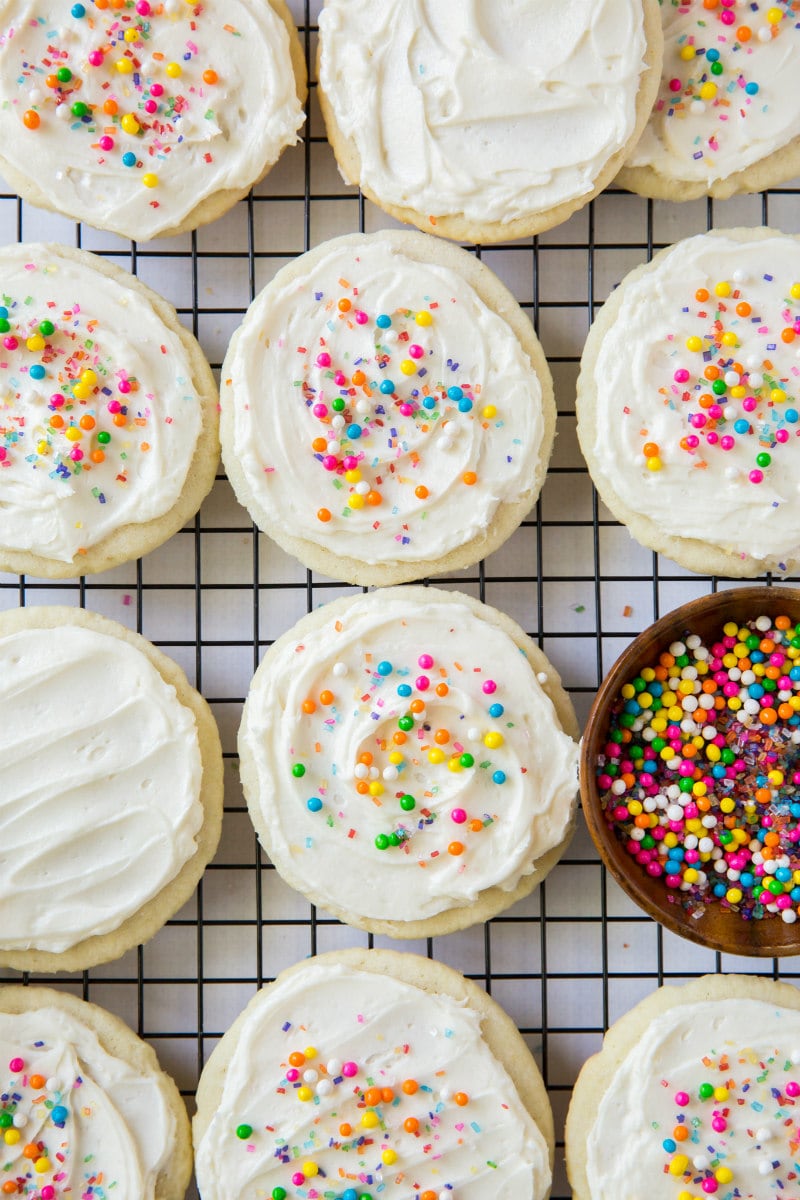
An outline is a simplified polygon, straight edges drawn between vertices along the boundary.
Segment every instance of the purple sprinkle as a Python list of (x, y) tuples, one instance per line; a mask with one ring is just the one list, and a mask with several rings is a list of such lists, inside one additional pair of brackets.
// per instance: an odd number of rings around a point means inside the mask
[(766, 273), (763, 277), (765, 281), (773, 281), (774, 276), (767, 274)]
[(320, 291), (321, 292), (315, 292), (315, 300), (319, 302), (323, 297), (324, 293)]

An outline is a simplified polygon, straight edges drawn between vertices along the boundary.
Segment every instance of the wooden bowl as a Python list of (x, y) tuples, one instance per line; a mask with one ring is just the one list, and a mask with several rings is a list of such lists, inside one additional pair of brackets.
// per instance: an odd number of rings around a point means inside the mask
[(766, 957), (800, 954), (800, 921), (789, 925), (776, 915), (749, 920), (713, 901), (698, 907), (703, 916), (692, 916), (680, 903), (681, 892), (667, 889), (662, 878), (653, 878), (631, 858), (615, 828), (605, 818), (596, 782), (596, 760), (608, 734), (610, 709), (622, 686), (659, 657), (672, 642), (692, 633), (699, 634), (705, 642), (717, 635), (729, 619), (742, 624), (763, 614), (773, 618), (786, 613), (794, 623), (800, 621), (800, 588), (755, 586), (727, 590), (699, 598), (671, 612), (642, 632), (620, 656), (603, 682), (592, 707), (583, 738), (580, 767), (580, 787), (584, 814), (592, 837), (605, 865), (629, 897), (643, 910), (670, 931), (713, 950), (740, 955)]

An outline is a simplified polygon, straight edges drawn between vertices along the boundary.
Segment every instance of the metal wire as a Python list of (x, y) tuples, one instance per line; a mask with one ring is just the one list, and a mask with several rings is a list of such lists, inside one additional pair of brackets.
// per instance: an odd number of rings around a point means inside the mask
[[(64, 582), (0, 575), (0, 608), (62, 602), (101, 611), (144, 634), (178, 660), (210, 703), (222, 730), (226, 764), (225, 828), (222, 847), (193, 900), (149, 943), (114, 963), (54, 982), (120, 1014), (154, 1047), (190, 1102), (207, 1054), (255, 989), (302, 956), (349, 945), (393, 945), (341, 925), (285, 886), (256, 844), (238, 784), (235, 733), (247, 685), (267, 646), (305, 612), (349, 588), (301, 569), (252, 527), (221, 473), (213, 493), (191, 525), (146, 559), (100, 576)], [(574, 436), (574, 383), (585, 333), (598, 305), (627, 271), (673, 240), (716, 226), (773, 222), (788, 233), (800, 229), (800, 187), (787, 187), (754, 197), (676, 205), (649, 202), (611, 190), (551, 234), (501, 247), (471, 248), (510, 285), (539, 332), (555, 375), (560, 437), (542, 498), (507, 546), (477, 567), (434, 582), (466, 591), (518, 618), (562, 672), (582, 719), (604, 673), (631, 638), (665, 610), (726, 583), (710, 576), (695, 576), (636, 546), (606, 513), (591, 485)], [(639, 913), (606, 875), (582, 827), (568, 855), (535, 895), (480, 928), (399, 947), (446, 961), (486, 987), (514, 1018), (543, 1069), (560, 1134), (574, 1076), (612, 1021), (664, 980), (682, 980), (707, 971), (736, 970), (798, 980), (791, 962), (736, 960), (682, 942)], [(171, 298), (218, 370), (225, 342), (256, 293), (287, 260), (333, 234), (393, 224), (336, 176), (312, 84), (305, 139), (230, 216), (191, 236), (139, 246), (33, 210), (9, 192), (0, 192), (0, 234), (6, 241), (51, 238), (96, 250), (133, 271)], [(293, 5), (309, 64), (313, 64), (316, 33), (308, 0)], [(570, 1197), (559, 1149), (553, 1198)], [(53, 979), (3, 971), (0, 979), (48, 983)]]

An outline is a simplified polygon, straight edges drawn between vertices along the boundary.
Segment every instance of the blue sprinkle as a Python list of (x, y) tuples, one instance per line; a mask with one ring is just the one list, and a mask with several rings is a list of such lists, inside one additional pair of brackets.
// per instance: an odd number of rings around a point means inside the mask
[(504, 708), (502, 704), (498, 703), (493, 703), (488, 710), (491, 717), (498, 718), (502, 716), (504, 712)]
[(393, 667), (391, 663), (385, 660), (378, 663), (377, 670), (378, 674), (382, 676), (387, 676), (392, 673)]
[(319, 812), (323, 806), (322, 800), (318, 797), (310, 797), (307, 802), (307, 807), (310, 812), (315, 813)]
[(81, 3), (75, 3), (71, 9), (71, 14), (74, 18), (79, 19), (83, 18), (85, 16), (86, 12), (85, 6)]
[(720, 52), (715, 49), (709, 49), (706, 53), (707, 61), (713, 62), (718, 61), (720, 57)]
[(448, 398), (456, 402), (462, 399), (464, 393), (461, 387), (457, 386), (450, 386), (447, 391)]
[(745, 85), (745, 92), (750, 95), (756, 95), (759, 91), (759, 85), (754, 82), (750, 82)]
[(45, 368), (39, 364), (35, 364), (30, 367), (29, 373), (31, 378), (36, 380), (40, 380), (44, 378), (46, 374)]
[(385, 314), (380, 314), (376, 320), (376, 324), (379, 328), (384, 329), (389, 328), (392, 323), (391, 317)]
[(506, 779), (506, 774), (501, 770), (497, 770), (492, 774), (492, 779), (495, 784), (501, 785), (505, 783)]
[(473, 403), (470, 399), (465, 397), (458, 402), (458, 407), (460, 412), (465, 413), (470, 412), (473, 407)]
[(356, 440), (360, 438), (362, 431), (361, 426), (357, 424), (353, 424), (347, 427), (347, 437), (351, 440)]
[(407, 684), (400, 684), (397, 690), (398, 694), (402, 697), (407, 697), (412, 694), (412, 687)]
[(130, 168), (136, 166), (136, 155), (132, 152), (129, 151), (122, 155), (122, 162), (124, 166)]
[(394, 382), (388, 379), (381, 382), (380, 387), (380, 392), (385, 395), (390, 395), (394, 393), (395, 387)]
[(430, 396), (426, 396), (422, 402), (422, 406), (427, 410), (432, 410), (435, 406), (436, 402), (434, 397)]

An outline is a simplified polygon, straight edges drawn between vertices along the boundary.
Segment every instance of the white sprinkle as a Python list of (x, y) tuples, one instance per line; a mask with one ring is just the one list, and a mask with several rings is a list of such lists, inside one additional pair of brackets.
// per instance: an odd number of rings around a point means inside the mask
[(336, 662), (333, 667), (333, 674), (338, 677), (343, 677), (347, 675), (348, 671), (347, 665), (343, 662)]

